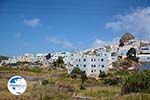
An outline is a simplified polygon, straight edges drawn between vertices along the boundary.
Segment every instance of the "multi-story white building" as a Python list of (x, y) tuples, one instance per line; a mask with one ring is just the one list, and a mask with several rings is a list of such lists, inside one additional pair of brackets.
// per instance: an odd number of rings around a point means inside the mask
[(108, 57), (109, 55), (109, 53), (105, 52), (99, 52), (95, 54), (87, 54), (81, 53), (71, 54), (68, 61), (68, 72), (70, 75), (71, 71), (75, 68), (73, 67), (77, 67), (79, 68), (83, 71), (85, 71), (87, 76), (93, 76), (91, 75), (98, 76), (101, 70), (102, 71), (106, 72), (108, 71), (108, 67), (110, 63), (110, 61)]

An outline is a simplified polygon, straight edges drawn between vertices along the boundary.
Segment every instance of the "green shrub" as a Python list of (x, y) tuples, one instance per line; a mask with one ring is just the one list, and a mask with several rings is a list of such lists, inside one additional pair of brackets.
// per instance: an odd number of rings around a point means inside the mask
[(86, 76), (86, 72), (85, 71), (81, 71), (81, 77), (82, 83), (81, 81), (80, 89), (85, 89), (84, 84), (84, 82), (89, 78)]
[(64, 64), (63, 57), (59, 56), (57, 60), (53, 62), (54, 67), (63, 67)]
[(120, 71), (116, 71), (114, 74), (115, 76), (124, 77), (128, 75), (129, 74), (128, 71), (122, 70), (118, 70)]
[(104, 79), (103, 84), (106, 84), (110, 86), (115, 85), (117, 85), (123, 81), (119, 78), (115, 77), (116, 78), (108, 79)]
[(42, 68), (36, 67), (34, 67), (30, 69), (30, 71), (35, 72), (37, 73), (42, 72)]
[(70, 75), (72, 79), (73, 78), (76, 79), (77, 77), (77, 75), (76, 74), (72, 74)]
[(75, 66), (73, 70), (72, 70), (70, 74), (81, 74), (81, 72), (80, 68), (76, 67)]
[(46, 85), (50, 83), (49, 82), (48, 80), (43, 80), (42, 83), (42, 85)]
[(138, 62), (138, 58), (136, 56), (136, 49), (134, 48), (130, 48), (127, 53), (128, 54), (126, 54), (128, 59), (133, 61)]
[(104, 71), (100, 71), (99, 76), (100, 77), (106, 77), (107, 76)]
[(145, 70), (141, 72), (135, 72), (127, 77), (126, 79), (125, 77), (125, 83), (123, 85), (122, 90), (122, 94), (127, 94), (128, 93), (135, 92), (136, 93), (137, 92), (150, 93), (150, 71), (149, 70)]

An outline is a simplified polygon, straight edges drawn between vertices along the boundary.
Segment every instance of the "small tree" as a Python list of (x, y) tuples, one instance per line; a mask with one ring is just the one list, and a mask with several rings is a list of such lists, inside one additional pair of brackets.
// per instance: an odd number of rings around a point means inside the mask
[(126, 54), (128, 59), (138, 62), (138, 58), (136, 56), (136, 49), (134, 48), (130, 48), (127, 53), (128, 54)]
[(134, 48), (130, 48), (127, 53), (127, 57), (136, 57), (136, 49)]
[(64, 64), (63, 57), (59, 56), (57, 60), (55, 61), (59, 64)]
[(120, 42), (119, 47), (123, 47), (124, 46), (124, 42)]
[(81, 74), (81, 72), (80, 68), (76, 67), (75, 66), (73, 70), (72, 70), (70, 74)]
[(81, 74), (81, 70), (77, 67), (73, 67), (75, 68), (71, 71), (70, 75), (72, 78), (76, 78), (78, 77), (76, 76)]
[(106, 77), (107, 76), (104, 71), (101, 71), (100, 69), (99, 77)]
[(82, 81), (81, 82), (80, 89), (84, 89), (84, 82), (88, 79), (86, 75), (85, 71), (81, 71), (81, 79)]
[(64, 64), (63, 57), (59, 56), (57, 60), (53, 62), (53, 65), (56, 67), (60, 67), (60, 64), (62, 66)]
[(47, 60), (50, 59), (51, 59), (51, 53), (49, 53), (49, 54), (45, 56)]

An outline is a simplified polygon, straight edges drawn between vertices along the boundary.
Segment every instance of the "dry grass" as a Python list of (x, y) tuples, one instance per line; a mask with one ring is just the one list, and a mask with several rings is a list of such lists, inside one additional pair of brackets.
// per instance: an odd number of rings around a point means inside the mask
[(100, 98), (103, 97), (113, 97), (119, 95), (120, 91), (121, 91), (119, 86), (114, 86), (112, 87), (108, 86), (110, 87), (102, 86), (104, 87), (100, 86), (93, 86), (95, 87), (91, 87), (84, 89), (86, 90), (80, 90), (77, 95), (81, 96), (90, 97)]
[[(65, 70), (55, 70), (47, 71), (45, 70), (39, 73), (30, 72), (26, 71), (16, 70), (9, 70), (9, 71), (5, 69), (4, 71), (2, 70), (0, 70), (2, 73), (1, 72), (0, 83), (0, 100), (70, 100), (74, 97), (72, 96), (87, 97), (91, 97), (95, 99), (96, 100), (150, 100), (150, 94), (132, 94), (121, 96), (120, 97), (121, 90), (121, 86), (115, 85), (117, 86), (107, 86), (103, 84), (101, 80), (97, 80), (89, 78), (85, 83), (85, 90), (81, 90), (79, 89), (81, 81), (79, 78), (75, 79), (70, 78), (67, 74), (67, 71)], [(41, 85), (40, 82), (41, 81), (33, 81), (27, 80), (28, 87), (27, 88), (26, 92), (20, 96), (15, 96), (10, 93), (7, 88), (7, 84), (8, 78), (9, 77), (13, 75), (20, 75), (26, 77), (36, 77), (45, 79), (49, 81), (49, 84), (45, 85)]]

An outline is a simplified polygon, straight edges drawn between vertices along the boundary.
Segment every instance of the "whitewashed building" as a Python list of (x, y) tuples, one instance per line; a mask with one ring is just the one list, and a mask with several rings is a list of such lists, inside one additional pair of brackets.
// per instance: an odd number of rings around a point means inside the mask
[(150, 62), (150, 54), (139, 54), (137, 57), (139, 58), (139, 62)]
[(109, 64), (110, 64), (110, 59), (109, 61), (108, 54), (110, 53), (104, 52), (99, 52), (96, 54), (89, 54), (79, 53), (71, 54), (68, 61), (68, 72), (70, 75), (71, 71), (75, 68), (73, 67), (77, 67), (79, 68), (83, 71), (85, 71), (87, 76), (98, 76), (101, 70), (102, 71), (103, 71), (107, 73)]
[(150, 44), (149, 46), (141, 47), (139, 52), (141, 53), (139, 54), (150, 54)]
[(117, 52), (119, 57), (120, 56), (123, 58), (125, 58), (127, 53), (130, 48), (132, 48), (136, 49), (137, 53), (138, 53), (140, 46), (140, 41), (136, 40), (132, 39), (134, 40), (130, 40), (127, 42), (125, 42), (124, 46), (118, 48), (118, 52)]
[(16, 60), (13, 56), (12, 58), (8, 58), (8, 60), (4, 60), (0, 63), (3, 64), (13, 64), (17, 63), (17, 58)]
[(65, 64), (66, 63), (67, 63), (69, 57), (71, 53), (69, 52), (53, 52), (55, 53), (51, 53), (51, 60), (54, 61), (58, 59), (58, 57), (62, 57)]
[(45, 61), (46, 58), (44, 57), (49, 54), (48, 53), (39, 53), (35, 55), (35, 60), (40, 62)]

